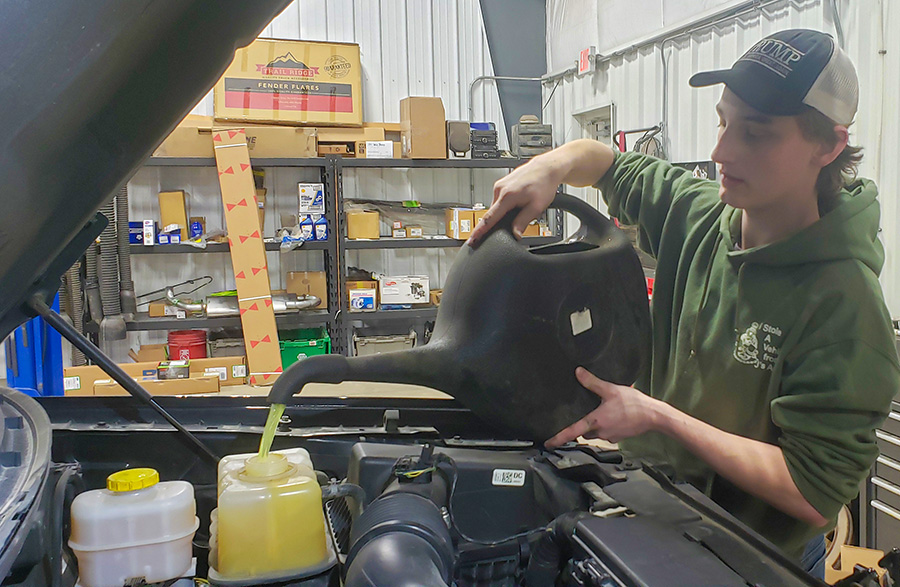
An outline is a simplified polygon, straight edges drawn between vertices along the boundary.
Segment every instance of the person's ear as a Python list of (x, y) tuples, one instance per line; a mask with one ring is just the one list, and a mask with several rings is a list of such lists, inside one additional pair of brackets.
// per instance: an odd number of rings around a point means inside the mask
[(830, 147), (823, 142), (816, 155), (817, 165), (823, 168), (833, 162), (843, 151), (849, 142), (849, 131), (847, 127), (842, 125), (835, 125), (834, 132), (837, 139), (834, 145)]

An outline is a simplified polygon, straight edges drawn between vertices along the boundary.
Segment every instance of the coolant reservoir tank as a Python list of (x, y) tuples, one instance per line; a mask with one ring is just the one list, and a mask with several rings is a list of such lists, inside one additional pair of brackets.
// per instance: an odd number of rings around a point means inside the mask
[(217, 585), (246, 585), (248, 581), (266, 581), (304, 577), (320, 573), (335, 565), (335, 556), (326, 532), (321, 493), (308, 451), (297, 448), (273, 452), (262, 460), (256, 453), (225, 456), (220, 460), (218, 470), (218, 508), (213, 513), (211, 525), (210, 580)]
[(78, 558), (79, 584), (83, 587), (118, 587), (141, 578), (148, 583), (160, 583), (183, 577), (190, 571), (192, 559), (192, 539), (199, 525), (192, 484), (184, 481), (159, 482), (159, 475), (154, 469), (137, 468), (120, 471), (109, 476), (106, 489), (88, 491), (76, 496), (71, 509), (71, 535), (69, 544)]

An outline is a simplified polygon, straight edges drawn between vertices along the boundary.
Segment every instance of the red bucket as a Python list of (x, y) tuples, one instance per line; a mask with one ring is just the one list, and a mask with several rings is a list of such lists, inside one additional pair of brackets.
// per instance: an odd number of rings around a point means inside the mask
[(168, 332), (168, 340), (169, 356), (170, 360), (183, 360), (207, 358), (206, 331), (202, 330), (181, 330)]

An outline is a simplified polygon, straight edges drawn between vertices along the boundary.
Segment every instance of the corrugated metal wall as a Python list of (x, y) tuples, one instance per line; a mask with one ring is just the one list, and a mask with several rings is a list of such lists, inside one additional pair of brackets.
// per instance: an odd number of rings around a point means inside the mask
[[(550, 99), (544, 120), (553, 124), (556, 144), (591, 135), (592, 130), (580, 122), (579, 113), (615, 104), (615, 129), (632, 129), (652, 126), (663, 120), (664, 78), (667, 78), (668, 158), (674, 161), (708, 160), (716, 139), (716, 115), (714, 110), (721, 88), (690, 89), (687, 79), (697, 71), (728, 67), (758, 39), (778, 30), (790, 28), (812, 28), (836, 34), (829, 0), (782, 0), (711, 26), (703, 26), (665, 41), (642, 46), (640, 39), (632, 41), (636, 47), (601, 63), (596, 71), (581, 78), (569, 74), (544, 85), (545, 100)], [(898, 128), (897, 98), (900, 94), (900, 54), (896, 42), (884, 44), (900, 35), (900, 6), (888, 0), (839, 0), (838, 7), (847, 50), (856, 65), (861, 85), (861, 100), (856, 124), (851, 128), (851, 141), (866, 148), (861, 175), (875, 179), (881, 191), (883, 241), (886, 249), (886, 264), (881, 278), (892, 315), (900, 318), (900, 169), (900, 138), (894, 130)], [(591, 190), (579, 190), (583, 197), (596, 203), (596, 194)], [(665, 76), (662, 54), (669, 66)]]
[[(263, 31), (261, 37), (359, 43), (362, 63), (364, 120), (372, 122), (399, 122), (399, 101), (409, 95), (441, 96), (448, 119), (467, 119), (469, 83), (478, 76), (494, 74), (478, 0), (296, 0)], [(415, 199), (425, 202), (471, 202), (468, 170), (380, 170), (350, 169), (344, 171), (344, 197), (394, 200)], [(159, 218), (157, 195), (160, 190), (184, 189), (190, 193), (190, 215), (206, 216), (208, 229), (224, 225), (217, 177), (213, 169), (148, 167), (141, 170), (130, 183), (130, 218)], [(131, 257), (138, 294), (193, 277), (211, 274), (214, 283), (199, 294), (235, 287), (229, 257), (223, 254), (143, 255)], [(347, 264), (389, 274), (429, 274), (435, 287), (441, 286), (456, 250), (349, 251)], [(279, 214), (297, 211), (297, 182), (317, 180), (318, 169), (271, 168), (267, 170), (268, 195), (265, 234), (273, 235)], [(287, 271), (324, 269), (322, 253), (301, 251), (287, 254), (268, 253), (272, 288), (282, 288)], [(473, 103), (476, 119), (495, 121), (498, 128), (504, 128), (498, 95), (492, 81), (477, 85)], [(503, 174), (492, 169), (475, 171), (475, 200), (490, 203), (492, 183)], [(131, 334), (132, 344), (158, 341), (164, 333)], [(194, 114), (213, 115), (212, 94), (197, 104)]]

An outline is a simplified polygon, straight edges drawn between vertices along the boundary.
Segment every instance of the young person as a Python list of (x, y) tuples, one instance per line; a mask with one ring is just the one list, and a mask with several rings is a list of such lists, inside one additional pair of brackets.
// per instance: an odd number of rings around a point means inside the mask
[(672, 466), (678, 480), (689, 481), (816, 575), (824, 573), (824, 534), (834, 523), (839, 509), (853, 499), (878, 453), (874, 431), (886, 416), (900, 380), (892, 327), (877, 278), (885, 258), (877, 235), (880, 213), (873, 182), (854, 178), (861, 150), (848, 145), (848, 128), (857, 112), (858, 84), (854, 66), (829, 35), (809, 30), (786, 30), (764, 38), (727, 70), (695, 74), (691, 86), (725, 85), (718, 107), (718, 140), (711, 157), (719, 166), (722, 184), (693, 178), (689, 172), (639, 153), (618, 153), (597, 141), (577, 140), (531, 160), (494, 185), (494, 204), (470, 238), (473, 247), (506, 212), (520, 208), (513, 227), (517, 234), (548, 207), (559, 184), (599, 187), (613, 217), (640, 227), (640, 245), (658, 260), (653, 302), (653, 348), (651, 365), (632, 388), (603, 382), (580, 367), (576, 374), (582, 385), (602, 398), (601, 406), (548, 441), (550, 447), (584, 436), (618, 442), (625, 453)]

